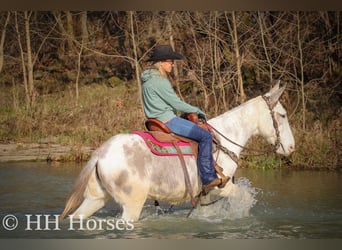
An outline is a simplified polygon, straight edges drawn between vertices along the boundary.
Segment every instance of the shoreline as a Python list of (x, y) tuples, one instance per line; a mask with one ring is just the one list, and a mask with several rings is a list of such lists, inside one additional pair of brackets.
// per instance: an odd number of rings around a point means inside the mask
[(84, 161), (88, 159), (91, 154), (94, 150), (94, 148), (83, 146), (71, 146), (63, 145), (55, 143), (9, 143), (7, 144), (0, 144), (0, 162), (30, 161)]
[[(0, 144), (0, 163), (13, 162), (25, 162), (23, 161), (32, 162), (36, 161), (57, 162), (84, 162), (89, 160), (92, 153), (97, 149), (89, 146), (69, 145), (64, 145), (49, 141), (50, 142), (30, 143), (12, 142), (8, 143), (4, 143)], [(321, 166), (310, 167), (298, 165), (294, 166), (289, 167), (295, 170), (318, 170), (341, 171), (342, 167), (338, 165), (333, 167)]]

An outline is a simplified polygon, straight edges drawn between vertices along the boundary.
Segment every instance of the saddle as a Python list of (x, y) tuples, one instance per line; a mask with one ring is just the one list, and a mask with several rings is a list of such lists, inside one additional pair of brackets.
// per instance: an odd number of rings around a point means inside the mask
[[(181, 163), (184, 174), (185, 181), (186, 187), (191, 199), (191, 203), (194, 208), (197, 202), (194, 198), (189, 176), (184, 158), (184, 155), (181, 150), (179, 144), (182, 142), (186, 142), (190, 144), (193, 154), (197, 160), (198, 147), (198, 143), (192, 139), (174, 134), (172, 132), (164, 123), (154, 118), (150, 118), (145, 121), (145, 126), (149, 132), (155, 139), (161, 142), (168, 143), (172, 143), (172, 144), (176, 150)], [(205, 194), (213, 187), (222, 185), (223, 188), (227, 182), (227, 177), (222, 173), (223, 169), (214, 162), (214, 166), (217, 173), (221, 178), (217, 180), (221, 181), (221, 182), (214, 182), (209, 185), (203, 188), (202, 193)], [(211, 132), (210, 126), (205, 122), (201, 118), (200, 120), (196, 113), (184, 113), (181, 117), (189, 120), (193, 122), (199, 126)], [(226, 180), (223, 184), (222, 179)], [(214, 144), (216, 140), (214, 136)]]

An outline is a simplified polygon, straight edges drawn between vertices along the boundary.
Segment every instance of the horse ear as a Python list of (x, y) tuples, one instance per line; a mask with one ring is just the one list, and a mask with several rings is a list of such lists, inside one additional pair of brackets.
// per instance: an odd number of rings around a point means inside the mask
[(271, 88), (270, 92), (269, 90), (270, 95), (272, 95), (279, 89), (280, 81), (281, 80), (278, 80), (275, 86)]
[[(274, 107), (283, 93), (286, 87), (286, 84), (280, 88), (279, 89), (279, 85), (280, 81), (278, 81), (275, 87), (274, 86), (270, 92), (270, 101), (271, 107)], [(278, 87), (277, 88), (277, 89), (274, 88)]]

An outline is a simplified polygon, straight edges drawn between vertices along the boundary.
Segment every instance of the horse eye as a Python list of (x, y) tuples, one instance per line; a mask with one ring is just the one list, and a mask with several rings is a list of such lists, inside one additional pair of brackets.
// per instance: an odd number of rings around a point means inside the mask
[(286, 118), (286, 114), (279, 114), (283, 119)]

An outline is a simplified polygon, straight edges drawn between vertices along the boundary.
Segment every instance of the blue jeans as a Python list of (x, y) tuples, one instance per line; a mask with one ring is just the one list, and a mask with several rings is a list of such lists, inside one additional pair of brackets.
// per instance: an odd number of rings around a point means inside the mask
[(192, 139), (198, 142), (198, 156), (197, 163), (199, 170), (199, 172), (203, 185), (207, 185), (212, 181), (217, 178), (217, 176), (213, 164), (212, 146), (213, 138), (210, 132), (209, 132), (197, 125), (192, 122), (185, 119), (178, 117), (176, 117), (165, 123), (173, 133), (179, 135)]

